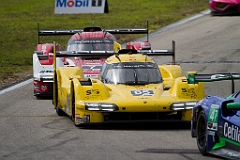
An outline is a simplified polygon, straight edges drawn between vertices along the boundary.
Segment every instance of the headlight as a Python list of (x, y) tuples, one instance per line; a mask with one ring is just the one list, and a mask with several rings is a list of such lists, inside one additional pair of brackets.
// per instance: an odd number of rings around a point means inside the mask
[(83, 103), (85, 104), (85, 108), (86, 110), (95, 111), (114, 111), (119, 110), (118, 106), (114, 104), (100, 103)]
[(170, 107), (171, 110), (188, 110), (193, 108), (197, 103), (198, 102), (180, 102), (176, 103), (173, 103)]

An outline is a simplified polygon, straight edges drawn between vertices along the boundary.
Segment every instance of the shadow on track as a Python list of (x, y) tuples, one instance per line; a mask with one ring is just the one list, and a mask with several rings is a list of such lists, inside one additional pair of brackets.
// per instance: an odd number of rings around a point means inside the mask
[[(200, 154), (199, 150), (197, 149), (161, 149), (151, 148), (153, 149), (148, 149), (137, 151), (135, 152), (140, 153), (149, 153), (164, 154), (178, 154), (184, 156), (182, 157), (186, 157), (183, 155), (188, 154)], [(206, 160), (209, 157), (219, 159), (225, 159), (227, 158), (223, 158), (215, 155), (210, 155), (210, 154), (206, 156)]]
[(40, 100), (52, 100), (54, 98), (47, 96), (37, 96), (39, 97), (34, 97), (35, 99), (39, 101)]
[(190, 130), (190, 122), (170, 121), (160, 121), (158, 122), (136, 122), (128, 123), (130, 122), (116, 123), (104, 124), (90, 125), (78, 127), (81, 129), (96, 130), (180, 130), (178, 129), (185, 130)]

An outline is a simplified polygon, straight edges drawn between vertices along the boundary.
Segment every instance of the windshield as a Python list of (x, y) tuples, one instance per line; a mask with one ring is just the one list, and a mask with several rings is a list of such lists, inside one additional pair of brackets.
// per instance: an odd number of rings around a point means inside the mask
[(76, 41), (73, 43), (68, 45), (67, 47), (67, 51), (113, 51), (113, 41), (109, 40), (95, 40), (87, 41), (89, 40), (86, 40), (82, 41)]
[(131, 85), (142, 84), (142, 85), (154, 83), (161, 83), (162, 81), (162, 79), (157, 64), (153, 63), (139, 62), (132, 63), (128, 62), (122, 62), (124, 63), (112, 64), (110, 65), (105, 73), (102, 78), (104, 83), (117, 84), (127, 84)]

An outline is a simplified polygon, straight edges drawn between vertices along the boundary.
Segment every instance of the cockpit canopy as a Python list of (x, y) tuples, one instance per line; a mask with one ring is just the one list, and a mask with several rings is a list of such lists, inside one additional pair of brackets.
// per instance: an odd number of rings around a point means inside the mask
[(89, 39), (91, 40), (87, 40), (71, 41), (71, 43), (68, 43), (67, 48), (66, 50), (69, 51), (113, 51), (114, 49), (114, 41), (112, 40), (95, 39)]
[(110, 64), (104, 63), (100, 74), (101, 79), (104, 83), (109, 84), (119, 84), (136, 85), (140, 85), (153, 84), (162, 83), (162, 78), (157, 64), (150, 62), (119, 62), (121, 63), (116, 63)]

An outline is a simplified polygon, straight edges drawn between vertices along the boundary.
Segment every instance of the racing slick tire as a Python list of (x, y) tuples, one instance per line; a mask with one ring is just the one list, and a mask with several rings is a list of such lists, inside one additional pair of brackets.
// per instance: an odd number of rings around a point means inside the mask
[(59, 116), (64, 116), (65, 114), (57, 105), (56, 108), (56, 112), (58, 115)]
[(203, 110), (201, 110), (198, 116), (196, 128), (197, 134), (197, 145), (199, 150), (202, 155), (206, 156), (207, 154), (207, 132), (206, 117)]

